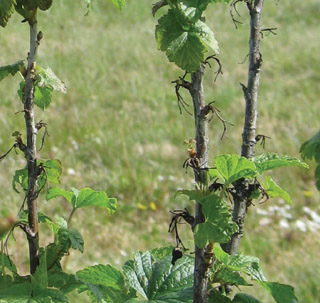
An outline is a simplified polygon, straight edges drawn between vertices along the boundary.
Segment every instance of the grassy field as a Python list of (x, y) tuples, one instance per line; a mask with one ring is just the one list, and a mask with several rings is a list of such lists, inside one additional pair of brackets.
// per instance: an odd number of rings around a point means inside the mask
[[(192, 171), (186, 173), (181, 164), (188, 157), (184, 140), (194, 137), (193, 118), (186, 114), (179, 114), (172, 81), (183, 73), (157, 49), (154, 33), (156, 21), (151, 15), (152, 0), (128, 1), (123, 11), (118, 12), (109, 1), (95, 0), (91, 15), (85, 17), (85, 4), (80, 1), (56, 1), (49, 13), (39, 15), (39, 27), (45, 35), (38, 52), (38, 64), (43, 67), (50, 66), (68, 87), (67, 95), (55, 94), (53, 103), (45, 113), (37, 109), (37, 120), (47, 121), (50, 136), (39, 156), (43, 158), (59, 158), (64, 165), (62, 188), (89, 186), (97, 190), (104, 190), (119, 200), (118, 212), (111, 216), (98, 209), (80, 209), (73, 223), (73, 227), (80, 229), (85, 239), (86, 247), (84, 254), (72, 253), (66, 266), (71, 270), (98, 263), (110, 263), (118, 267), (136, 251), (173, 243), (173, 239), (167, 232), (171, 209), (192, 207), (192, 203), (182, 199), (173, 199), (178, 188), (192, 188)], [(266, 35), (262, 41), (263, 69), (260, 95), (258, 132), (271, 137), (266, 144), (266, 150), (298, 157), (300, 145), (319, 130), (320, 61), (317, 52), (320, 38), (319, 23), (320, 4), (318, 0), (293, 1), (266, 1), (263, 19), (264, 28), (277, 27), (277, 35)], [(311, 169), (307, 171), (300, 169), (284, 169), (273, 172), (273, 179), (291, 194), (293, 205), (288, 207), (280, 200), (275, 199), (251, 208), (246, 222), (247, 230), (240, 248), (241, 252), (258, 256), (269, 280), (293, 284), (301, 303), (319, 302), (320, 285), (319, 214), (319, 195), (314, 186), (313, 166), (310, 162)], [(230, 18), (228, 5), (211, 5), (206, 15), (208, 21), (213, 27), (220, 45), (220, 58), (223, 64), (223, 76), (214, 82), (214, 69), (206, 71), (206, 102), (215, 100), (222, 116), (235, 126), (228, 127), (227, 138), (220, 140), (222, 128), (218, 120), (213, 119), (210, 125), (210, 157), (223, 153), (240, 153), (244, 103), (240, 82), (246, 83), (247, 64), (241, 64), (248, 52), (248, 17), (245, 7), (239, 7), (243, 24), (236, 31)], [(13, 143), (11, 133), (16, 130), (23, 132), (24, 122), (23, 115), (14, 113), (23, 109), (16, 93), (19, 81), (18, 77), (4, 79), (0, 84), (0, 154), (5, 153)], [(1, 66), (26, 58), (28, 47), (28, 29), (16, 14), (6, 29), (0, 29)], [(16, 214), (24, 198), (11, 190), (12, 173), (25, 165), (23, 157), (13, 152), (1, 162), (1, 210)], [(10, 253), (15, 255), (21, 272), (27, 270), (25, 238), (18, 230), (9, 246)], [(67, 216), (71, 208), (63, 201), (47, 201), (42, 197), (38, 208), (52, 216), (56, 214)], [(254, 293), (266, 303), (273, 301), (255, 288)], [(192, 249), (191, 234), (184, 230), (185, 244)], [(81, 301), (72, 298), (71, 302), (87, 302), (85, 297)], [(258, 144), (257, 153), (264, 153), (262, 147)], [(42, 244), (46, 244), (50, 239), (41, 237)]]

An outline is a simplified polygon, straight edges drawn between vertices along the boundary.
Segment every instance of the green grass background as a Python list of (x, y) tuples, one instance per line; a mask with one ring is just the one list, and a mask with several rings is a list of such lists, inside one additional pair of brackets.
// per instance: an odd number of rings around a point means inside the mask
[[(181, 165), (187, 157), (187, 149), (182, 141), (194, 137), (194, 119), (185, 113), (179, 114), (172, 82), (183, 72), (168, 60), (158, 49), (153, 35), (156, 21), (151, 15), (152, 0), (128, 1), (120, 13), (107, 0), (95, 0), (91, 14), (85, 18), (85, 3), (80, 1), (55, 1), (49, 12), (39, 14), (39, 29), (45, 34), (38, 51), (38, 64), (43, 67), (50, 66), (68, 87), (67, 95), (55, 94), (53, 103), (46, 112), (37, 109), (37, 120), (47, 121), (50, 136), (38, 157), (62, 159), (63, 169), (62, 188), (89, 186), (97, 190), (104, 190), (119, 200), (118, 212), (111, 216), (100, 209), (80, 209), (71, 225), (81, 231), (85, 240), (85, 251), (83, 255), (72, 252), (66, 265), (67, 270), (73, 271), (96, 263), (109, 263), (118, 267), (136, 251), (173, 243), (173, 238), (167, 231), (171, 209), (188, 207), (192, 210), (192, 203), (182, 198), (173, 199), (178, 188), (192, 188), (192, 171), (185, 172)], [(272, 137), (266, 144), (266, 150), (299, 157), (299, 146), (319, 129), (320, 59), (318, 52), (320, 35), (319, 26), (320, 5), (318, 0), (266, 1), (263, 16), (263, 28), (278, 27), (277, 35), (266, 35), (262, 41), (263, 69), (260, 94), (258, 132)], [(246, 221), (246, 233), (241, 243), (240, 252), (258, 256), (269, 280), (293, 285), (301, 302), (320, 302), (320, 261), (319, 237), (316, 232), (301, 232), (292, 227), (295, 220), (305, 216), (302, 210), (304, 205), (319, 212), (319, 195), (314, 186), (313, 167), (309, 171), (298, 169), (282, 169), (272, 173), (273, 178), (292, 195), (293, 204), (289, 212), (293, 217), (290, 229), (279, 228), (280, 216), (274, 214), (269, 225), (261, 226), (257, 209), (268, 210), (271, 205), (279, 205), (279, 201), (274, 199), (251, 208)], [(239, 8), (242, 24), (236, 31), (230, 18), (228, 5), (210, 5), (206, 15), (207, 21), (213, 29), (220, 44), (220, 56), (223, 66), (223, 76), (214, 82), (214, 68), (206, 70), (206, 102), (215, 100), (222, 116), (235, 126), (229, 128), (226, 137), (221, 141), (222, 126), (216, 118), (210, 123), (210, 155), (240, 152), (244, 107), (243, 94), (239, 83), (247, 81), (247, 63), (241, 64), (248, 52), (248, 15), (245, 6)], [(17, 95), (19, 79), (10, 77), (0, 82), (0, 154), (4, 153), (13, 144), (12, 131), (25, 132), (23, 114), (14, 114), (23, 108)], [(27, 57), (28, 43), (28, 28), (17, 14), (10, 21), (6, 29), (0, 29), (0, 65), (9, 64)], [(1, 209), (16, 215), (24, 197), (11, 191), (11, 182), (14, 171), (25, 166), (24, 157), (13, 152), (0, 163)], [(22, 273), (27, 271), (27, 248), (23, 234), (16, 230), (14, 239), (8, 245)], [(67, 217), (71, 207), (62, 200), (47, 201), (41, 196), (38, 209), (52, 216), (57, 214)], [(182, 225), (180, 229), (186, 246), (192, 249), (191, 233)], [(255, 287), (251, 292), (267, 303), (273, 300)], [(45, 246), (51, 239), (43, 235), (40, 242)], [(71, 302), (88, 302), (82, 295), (80, 300), (72, 297)], [(264, 152), (261, 146), (257, 144), (257, 154)]]

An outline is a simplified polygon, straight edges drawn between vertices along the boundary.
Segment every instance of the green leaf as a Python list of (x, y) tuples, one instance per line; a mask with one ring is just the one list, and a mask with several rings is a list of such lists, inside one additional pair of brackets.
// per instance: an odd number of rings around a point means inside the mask
[(208, 50), (207, 47), (211, 47), (216, 54), (218, 51), (218, 44), (214, 37), (214, 35), (210, 29), (201, 21), (194, 22), (191, 17), (181, 10), (171, 8), (166, 15), (160, 18), (156, 27), (156, 37), (159, 49), (166, 52), (169, 61), (173, 62), (183, 69), (188, 72), (194, 72), (200, 67), (205, 58), (205, 54)]
[(83, 253), (84, 247), (84, 241), (80, 233), (75, 229), (70, 229), (69, 232), (69, 237), (71, 242), (71, 246), (73, 249), (78, 250)]
[(229, 262), (230, 256), (230, 255), (223, 250), (220, 245), (216, 244), (214, 246), (214, 254), (218, 261), (219, 261), (223, 264), (227, 264)]
[[(38, 160), (37, 165), (43, 165), (44, 169), (44, 170), (41, 174), (38, 179), (38, 189), (43, 189), (46, 182), (50, 182), (55, 184), (59, 184), (62, 171), (62, 166), (60, 161), (56, 159), (53, 159), (49, 160)], [(26, 168), (19, 170), (15, 171), (15, 175), (13, 177), (12, 186), (14, 190), (18, 193), (17, 184), (19, 184), (21, 188), (25, 191), (29, 190), (28, 189), (28, 172), (27, 168)]]
[(124, 278), (121, 272), (110, 265), (101, 265), (101, 264), (86, 268), (77, 272), (76, 275), (79, 280), (87, 284), (100, 285), (112, 288), (120, 291), (125, 289), (124, 284)]
[(175, 197), (175, 198), (179, 196), (180, 195), (184, 195), (188, 196), (190, 201), (195, 200), (193, 201), (198, 201), (202, 198), (206, 196), (207, 196), (208, 193), (206, 193), (200, 190), (180, 190), (176, 192)]
[(52, 270), (48, 272), (48, 286), (51, 287), (57, 288), (65, 294), (83, 286), (83, 283), (77, 279), (75, 275), (66, 273), (66, 272), (56, 270)]
[(290, 195), (274, 182), (272, 178), (268, 176), (264, 182), (262, 184), (265, 191), (268, 195), (268, 196), (272, 198), (275, 197), (280, 197), (284, 199), (288, 204), (292, 204), (292, 199), (291, 201)]
[(0, 26), (5, 27), (7, 24), (11, 16), (14, 12), (15, 11), (15, 7), (16, 1), (14, 0), (0, 0)]
[(240, 273), (231, 269), (227, 267), (224, 267), (215, 274), (215, 279), (216, 281), (225, 285), (234, 285), (238, 286), (240, 285), (249, 286), (251, 285), (247, 282), (245, 280), (240, 274)]
[(52, 95), (53, 89), (50, 87), (40, 87), (36, 85), (35, 87), (34, 94), (34, 104), (36, 105), (43, 110), (44, 110), (49, 107), (50, 104), (52, 100)]
[(74, 194), (73, 193), (60, 188), (49, 188), (47, 195), (46, 194), (46, 199), (49, 200), (60, 196), (63, 197), (74, 206), (75, 204), (75, 200), (76, 198)]
[(53, 159), (49, 160), (40, 160), (39, 159), (38, 164), (43, 164), (43, 165), (45, 169), (44, 177), (46, 178), (49, 183), (60, 184), (60, 179), (62, 172), (62, 165), (60, 160), (56, 159)]
[(218, 156), (214, 159), (216, 168), (219, 173), (222, 177), (224, 182), (227, 186), (240, 179), (244, 178), (248, 178), (252, 179), (257, 176), (257, 171), (255, 165), (249, 160), (245, 158), (235, 154), (231, 155), (226, 154)]
[(2, 266), (3, 266), (13, 273), (16, 274), (17, 274), (17, 270), (16, 267), (12, 261), (7, 255), (0, 252), (0, 273), (4, 274), (2, 270)]
[(294, 289), (292, 286), (288, 285), (282, 284), (275, 282), (257, 281), (257, 283), (267, 290), (272, 296), (277, 303), (296, 303), (299, 301), (298, 300), (294, 293)]
[(229, 268), (233, 270), (245, 273), (253, 279), (259, 281), (266, 281), (266, 279), (260, 267), (259, 263), (259, 259), (253, 256), (242, 255), (240, 254), (238, 255), (234, 255), (230, 256), (227, 266)]
[(226, 296), (223, 295), (220, 291), (216, 289), (212, 289), (211, 291), (210, 289), (209, 301), (207, 302), (212, 303), (232, 303), (231, 299)]
[[(305, 159), (309, 159), (311, 160), (314, 156), (316, 159), (317, 155), (319, 158), (320, 150), (320, 130), (318, 133), (313, 136), (313, 137), (302, 144), (300, 148), (300, 152), (304, 160)], [(320, 161), (316, 161), (319, 162), (320, 162)]]
[(252, 160), (256, 166), (258, 172), (261, 174), (265, 171), (273, 169), (282, 167), (295, 166), (306, 168), (309, 168), (307, 164), (296, 158), (291, 157), (286, 155), (280, 155), (273, 153), (266, 153), (268, 154), (264, 154), (254, 157)]
[(28, 171), (25, 167), (25, 169), (17, 170), (15, 172), (14, 177), (13, 175), (12, 188), (18, 193), (20, 193), (17, 188), (17, 184), (19, 184), (24, 191), (27, 191), (28, 189)]
[(36, 271), (32, 276), (31, 274), (31, 281), (33, 289), (35, 293), (35, 294), (40, 290), (46, 289), (48, 285), (47, 268), (46, 251), (44, 248), (40, 248), (39, 251), (39, 264)]
[(196, 245), (200, 248), (204, 248), (207, 242), (220, 243), (225, 243), (229, 241), (231, 237), (238, 229), (237, 224), (231, 221), (232, 216), (228, 205), (215, 194), (212, 194), (198, 201), (203, 205), (202, 211), (205, 217), (205, 222), (200, 224), (196, 225), (195, 230), (195, 241)]
[(185, 256), (178, 260), (174, 266), (171, 263), (171, 255), (161, 260), (154, 260), (149, 252), (142, 253), (138, 252), (135, 256), (134, 260), (126, 262), (123, 267), (129, 286), (136, 290), (143, 298), (149, 302), (192, 302), (193, 269), (193, 260), (190, 256)]
[(61, 92), (66, 94), (67, 90), (67, 89), (63, 81), (61, 81), (49, 67), (45, 69), (41, 68), (42, 67), (37, 66), (37, 74), (35, 82), (35, 85), (40, 88), (52, 88), (52, 90)]
[[(22, 70), (24, 67), (24, 61), (22, 60), (19, 61), (13, 64), (5, 66), (0, 67), (0, 81), (2, 80), (10, 74), (13, 76), (18, 72)], [(2, 1), (6, 1), (4, 0), (0, 0), (0, 7), (2, 2)], [(11, 1), (7, 1), (5, 2), (9, 2)], [(1, 10), (1, 7), (0, 9)], [(1, 15), (1, 12), (0, 13)]]
[(248, 294), (242, 293), (237, 293), (234, 297), (232, 301), (234, 303), (262, 303), (262, 302), (252, 296)]
[(108, 198), (106, 192), (102, 191), (95, 191), (90, 188), (84, 188), (82, 189), (81, 189), (77, 198), (76, 201), (75, 207), (78, 208), (90, 206), (97, 206), (105, 208), (111, 213), (113, 213), (116, 209), (116, 199), (112, 198)]
[(150, 252), (152, 256), (155, 260), (160, 260), (165, 258), (169, 256), (171, 257), (172, 256), (172, 252), (174, 248), (171, 244), (170, 246), (163, 247), (152, 249)]

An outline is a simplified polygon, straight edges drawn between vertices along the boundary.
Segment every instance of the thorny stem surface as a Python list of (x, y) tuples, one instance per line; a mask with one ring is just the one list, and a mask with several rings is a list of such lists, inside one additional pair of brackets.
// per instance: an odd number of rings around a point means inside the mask
[(28, 208), (28, 220), (30, 231), (27, 236), (29, 245), (30, 273), (34, 274), (39, 264), (39, 259), (38, 252), (39, 246), (38, 223), (37, 198), (37, 150), (36, 146), (37, 132), (35, 125), (34, 98), (34, 86), (35, 70), (37, 49), (38, 45), (37, 34), (37, 26), (36, 15), (29, 21), (30, 29), (30, 50), (28, 56), (28, 62), (27, 73), (25, 79), (24, 104), (25, 119), (27, 136), (27, 149), (26, 154), (27, 158), (28, 178), (27, 206)]
[[(258, 111), (258, 98), (262, 60), (262, 56), (260, 50), (261, 26), (261, 17), (264, 0), (255, 0), (250, 2), (246, 2), (250, 13), (250, 17), (249, 64), (249, 70), (247, 86), (241, 84), (243, 90), (245, 102), (245, 118), (242, 139), (242, 143), (241, 156), (251, 159), (254, 155), (256, 142), (257, 115)], [(240, 242), (243, 235), (244, 221), (246, 215), (247, 209), (251, 202), (250, 197), (250, 193), (247, 180), (240, 180), (234, 184), (235, 187), (234, 202), (233, 221), (237, 223), (239, 228), (239, 231), (233, 235), (231, 240), (224, 248), (228, 253), (233, 254), (237, 253)]]
[[(208, 132), (208, 114), (204, 115), (202, 110), (206, 107), (204, 95), (203, 77), (205, 66), (204, 63), (197, 72), (191, 74), (192, 81), (189, 90), (193, 100), (196, 136), (196, 146), (197, 158), (199, 159), (201, 168), (206, 168), (208, 165), (208, 145), (209, 141)], [(211, 260), (211, 252), (213, 248), (213, 245), (208, 245), (208, 247), (204, 249), (198, 248), (196, 245), (195, 250), (194, 281), (193, 298), (193, 303), (207, 303), (208, 268)], [(194, 169), (195, 180), (197, 184), (207, 186), (207, 174), (205, 170), (201, 169)], [(200, 223), (204, 222), (205, 218), (202, 212), (202, 207), (200, 203), (196, 202), (195, 226)]]

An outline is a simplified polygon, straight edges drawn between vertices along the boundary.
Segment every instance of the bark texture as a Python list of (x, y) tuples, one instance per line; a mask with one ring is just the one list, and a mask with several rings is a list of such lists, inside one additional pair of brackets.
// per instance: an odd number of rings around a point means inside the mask
[[(250, 29), (249, 52), (249, 69), (247, 86), (241, 84), (243, 90), (245, 102), (245, 117), (242, 140), (241, 156), (251, 159), (254, 155), (255, 151), (258, 108), (258, 98), (260, 78), (262, 62), (262, 56), (260, 50), (261, 24), (261, 17), (264, 0), (256, 0), (246, 2), (250, 13)], [(235, 188), (235, 192), (233, 195), (234, 200), (233, 221), (237, 223), (239, 228), (239, 231), (233, 235), (231, 241), (223, 247), (228, 253), (233, 254), (237, 253), (240, 242), (243, 235), (244, 226), (244, 222), (248, 206), (251, 204), (249, 185), (248, 180), (240, 180), (234, 184)]]
[(34, 274), (39, 263), (38, 251), (39, 247), (38, 224), (37, 197), (37, 180), (38, 176), (37, 163), (37, 151), (36, 147), (37, 131), (35, 124), (34, 99), (34, 84), (35, 76), (36, 56), (38, 44), (37, 35), (37, 28), (36, 15), (30, 22), (29, 20), (30, 30), (30, 50), (28, 56), (28, 60), (27, 73), (25, 77), (24, 108), (27, 138), (27, 151), (26, 151), (28, 175), (28, 189), (26, 201), (27, 201), (29, 230), (27, 234), (29, 246), (30, 273)]
[[(196, 136), (196, 147), (197, 157), (199, 160), (199, 169), (194, 169), (195, 181), (199, 184), (207, 185), (207, 172), (202, 169), (208, 167), (208, 145), (209, 141), (208, 132), (208, 120), (207, 113), (204, 114), (205, 103), (203, 81), (203, 76), (205, 67), (203, 64), (199, 70), (191, 74), (192, 81), (189, 90), (193, 101)], [(207, 297), (208, 269), (211, 259), (211, 252), (212, 248), (210, 245), (205, 250), (195, 247), (194, 284), (194, 294), (193, 303), (207, 303)], [(196, 201), (196, 206), (195, 225), (204, 222), (204, 217), (202, 211), (202, 206)]]

